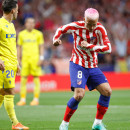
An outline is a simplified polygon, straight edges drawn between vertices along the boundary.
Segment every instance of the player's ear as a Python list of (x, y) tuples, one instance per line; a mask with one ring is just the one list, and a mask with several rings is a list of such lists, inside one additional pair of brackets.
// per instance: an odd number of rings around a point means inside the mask
[(15, 10), (13, 8), (11, 11), (11, 14), (14, 14)]

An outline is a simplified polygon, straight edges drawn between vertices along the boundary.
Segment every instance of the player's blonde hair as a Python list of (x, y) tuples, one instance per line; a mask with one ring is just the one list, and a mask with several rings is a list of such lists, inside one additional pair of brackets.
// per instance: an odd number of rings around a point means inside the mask
[(94, 20), (98, 19), (99, 18), (99, 14), (97, 10), (93, 8), (89, 8), (85, 11), (84, 16), (86, 21), (87, 18)]

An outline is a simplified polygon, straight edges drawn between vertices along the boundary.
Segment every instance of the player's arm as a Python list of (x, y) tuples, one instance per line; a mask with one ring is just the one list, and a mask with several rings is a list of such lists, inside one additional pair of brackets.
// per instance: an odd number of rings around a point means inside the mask
[(19, 65), (21, 66), (21, 62), (22, 52), (22, 46), (21, 45), (17, 45), (17, 56)]
[[(5, 69), (4, 60), (3, 62), (0, 58), (0, 70), (4, 71)], [(0, 33), (1, 31), (1, 25), (0, 27)], [(1, 40), (1, 39), (0, 38), (0, 40)]]
[(21, 66), (21, 62), (22, 54), (22, 44), (23, 42), (21, 33), (19, 33), (17, 43), (17, 56), (19, 65)]
[(99, 34), (100, 40), (100, 45), (96, 45), (90, 44), (85, 41), (82, 41), (81, 43), (81, 47), (84, 47), (93, 51), (104, 54), (107, 53), (111, 53), (111, 51), (112, 51), (110, 42), (107, 36), (106, 30), (105, 30), (102, 28)]
[(77, 24), (74, 22), (73, 23), (67, 24), (62, 26), (57, 29), (55, 34), (53, 38), (53, 45), (55, 46), (57, 46), (63, 43), (62, 42), (60, 39), (61, 36), (66, 33), (73, 33), (76, 29)]
[(44, 56), (44, 38), (42, 33), (40, 32), (38, 39), (39, 51), (39, 53), (40, 57), (38, 62), (38, 66), (41, 66), (43, 64)]

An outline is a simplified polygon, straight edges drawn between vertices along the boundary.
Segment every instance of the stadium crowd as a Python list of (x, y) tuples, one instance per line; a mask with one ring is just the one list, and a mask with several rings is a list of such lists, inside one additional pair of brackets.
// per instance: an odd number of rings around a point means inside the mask
[[(99, 67), (104, 71), (117, 71), (125, 72), (130, 71), (130, 36), (129, 38), (130, 33), (129, 29), (130, 27), (130, 23), (129, 25), (130, 19), (129, 15), (130, 11), (130, 1), (128, 0), (85, 0), (32, 0), (18, 0), (19, 6), (19, 13), (18, 18), (14, 23), (16, 28), (17, 34), (23, 29), (24, 29), (24, 22), (27, 17), (34, 17), (36, 21), (36, 23), (35, 28), (42, 31), (44, 35), (45, 45), (44, 43), (45, 50), (44, 55), (45, 59), (43, 69), (45, 73), (56, 73), (55, 60), (56, 59), (69, 59), (70, 58), (73, 46), (73, 37), (70, 35), (65, 35), (62, 37), (63, 41), (63, 45), (58, 47), (57, 48), (52, 45), (52, 39), (55, 32), (57, 28), (58, 27), (64, 24), (70, 23), (70, 22), (82, 20), (83, 15), (86, 8), (91, 7), (95, 8), (99, 11), (100, 17), (99, 21), (104, 25), (107, 31), (109, 39), (110, 39), (112, 47), (112, 52), (111, 54), (107, 54), (105, 55), (99, 54), (98, 58), (99, 60)], [(2, 12), (0, 9), (0, 16), (2, 16)], [(0, 5), (1, 3), (2, 0), (0, 0)]]

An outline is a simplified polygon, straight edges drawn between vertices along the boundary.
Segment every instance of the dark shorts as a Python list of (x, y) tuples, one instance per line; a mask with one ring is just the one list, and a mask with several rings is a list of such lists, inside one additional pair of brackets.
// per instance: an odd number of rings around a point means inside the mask
[(108, 83), (108, 82), (105, 76), (99, 68), (85, 68), (79, 65), (72, 62), (70, 62), (69, 69), (70, 73), (71, 85), (71, 90), (74, 91), (74, 88), (83, 88), (85, 89), (86, 84), (89, 90), (90, 91), (94, 89), (99, 85), (103, 83)]

